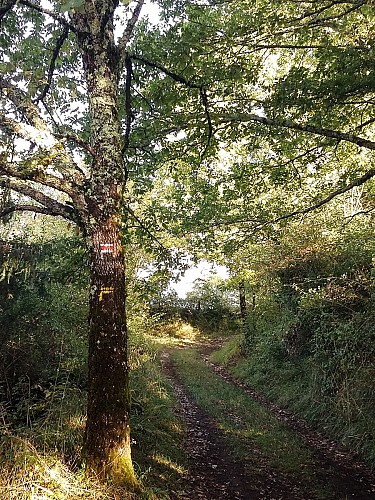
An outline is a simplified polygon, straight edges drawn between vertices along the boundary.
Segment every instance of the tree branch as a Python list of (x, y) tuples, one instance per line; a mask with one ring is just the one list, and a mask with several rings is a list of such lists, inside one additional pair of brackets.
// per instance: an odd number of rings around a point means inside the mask
[[(272, 36), (280, 35), (282, 36), (289, 33), (295, 33), (307, 29), (313, 29), (322, 26), (329, 26), (332, 21), (338, 20), (354, 11), (359, 9), (366, 4), (370, 4), (373, 0), (358, 0), (348, 1), (338, 1), (331, 4), (330, 7), (337, 5), (349, 4), (353, 6), (343, 11), (337, 13), (330, 16), (314, 19), (304, 23), (302, 19), (298, 23), (298, 18), (291, 21), (291, 20), (283, 27), (273, 30)], [(259, 39), (269, 41), (270, 33), (266, 31), (264, 35)], [(319, 4), (320, 0), (316, 2), (308, 2), (312, 4)], [(297, 3), (306, 3), (302, 1)]]
[(165, 67), (157, 63), (152, 62), (142, 57), (136, 55), (132, 55), (128, 58), (139, 61), (155, 69), (159, 70), (177, 82), (182, 84), (189, 88), (199, 90), (208, 124), (208, 136), (206, 145), (201, 155), (201, 159), (205, 156), (208, 150), (213, 134), (213, 126), (209, 110), (208, 105), (207, 91), (203, 84), (197, 84), (186, 79), (180, 75), (173, 72), (169, 70)]
[[(43, 159), (39, 153), (28, 159), (29, 163), (38, 163), (44, 166), (44, 173), (48, 166), (51, 166), (60, 172), (71, 185), (76, 187), (84, 182), (85, 178), (84, 174), (74, 162), (66, 151), (62, 143), (58, 141), (58, 137), (73, 139), (83, 147), (85, 143), (74, 135), (54, 136), (47, 127), (43, 121), (41, 130), (35, 126), (20, 123), (13, 119), (0, 113), (0, 126), (7, 131), (10, 135), (14, 134), (28, 141), (32, 144), (36, 144), (44, 153)], [(92, 150), (86, 144), (86, 149), (92, 154)], [(40, 124), (38, 119), (35, 124)]]
[(317, 127), (312, 125), (295, 123), (288, 120), (276, 120), (253, 114), (239, 113), (221, 120), (222, 123), (235, 122), (247, 122), (251, 121), (260, 123), (265, 125), (290, 129), (322, 136), (338, 140), (339, 141), (346, 141), (371, 150), (375, 150), (375, 142), (355, 135), (350, 133)]
[(130, 40), (136, 24), (138, 20), (143, 6), (146, 0), (138, 0), (137, 4), (133, 12), (132, 16), (129, 20), (122, 36), (118, 44), (118, 51), (121, 63), (121, 67), (125, 61), (127, 57), (126, 48)]
[(362, 210), (355, 213), (345, 218), (349, 220), (344, 224), (346, 225), (352, 221), (356, 216), (361, 215), (368, 215), (375, 210), (375, 206), (371, 208), (370, 208), (367, 210)]
[(302, 14), (298, 17), (291, 20), (290, 24), (301, 21), (309, 17), (317, 16), (325, 11), (330, 9), (335, 6), (339, 3), (342, 3), (340, 2), (334, 1), (325, 5), (324, 5), (316, 10), (306, 12)]
[[(250, 42), (247, 46), (250, 52), (255, 52), (259, 50), (278, 49), (289, 49), (293, 50), (308, 49), (347, 49), (349, 45), (329, 45), (303, 44), (257, 44), (251, 45)], [(357, 46), (351, 45), (350, 48), (355, 50), (362, 51), (368, 51), (368, 49), (364, 47)]]
[(13, 119), (7, 116), (0, 112), (0, 127), (4, 129), (8, 134), (12, 135), (14, 134), (21, 138), (26, 140), (35, 145), (37, 145), (42, 148), (45, 148), (48, 144), (51, 148), (52, 145), (56, 144), (56, 140), (47, 128), (40, 129), (32, 125), (28, 125), (23, 123), (20, 123)]
[(70, 183), (63, 178), (44, 173), (46, 171), (37, 164), (34, 166), (27, 169), (20, 166), (18, 168), (13, 164), (7, 163), (0, 157), (0, 174), (25, 181), (29, 180), (57, 190), (66, 194), (73, 200), (77, 198), (78, 192)]
[(150, 237), (153, 240), (165, 251), (169, 254), (169, 251), (159, 240), (143, 223), (129, 206), (124, 207), (128, 212), (136, 221), (144, 232), (146, 232)]
[(69, 141), (73, 141), (75, 143), (95, 158), (96, 154), (92, 147), (88, 144), (80, 137), (76, 134), (68, 133), (64, 134), (56, 134), (57, 139), (65, 139)]
[(13, 103), (19, 113), (26, 118), (27, 122), (34, 127), (39, 130), (49, 130), (48, 126), (44, 120), (41, 116), (38, 108), (31, 100), (27, 95), (27, 94), (16, 87), (10, 82), (0, 76), (0, 89), (4, 90), (3, 94)]
[(65, 26), (63, 31), (56, 41), (56, 45), (53, 52), (52, 57), (48, 71), (47, 82), (41, 94), (37, 99), (36, 102), (42, 101), (46, 96), (50, 88), (56, 64), (56, 61), (59, 55), (61, 49), (65, 41), (68, 37), (69, 33), (69, 27)]
[(6, 187), (35, 201), (45, 209), (47, 214), (52, 215), (59, 215), (76, 223), (76, 224), (80, 224), (80, 220), (76, 211), (72, 206), (57, 201), (31, 186), (24, 181), (16, 179), (9, 179), (8, 177), (2, 180), (4, 180)]
[(3, 208), (0, 212), (0, 219), (5, 217), (10, 214), (17, 211), (29, 211), (35, 213), (54, 216), (59, 216), (62, 214), (58, 213), (53, 213), (48, 209), (45, 207), (33, 205), (25, 204), (21, 204), (23, 205), (14, 205), (7, 207)]
[(375, 169), (371, 169), (362, 176), (357, 178), (347, 185), (334, 191), (324, 198), (312, 205), (303, 209), (296, 210), (273, 219), (267, 220), (263, 220), (255, 218), (247, 219), (243, 218), (230, 221), (226, 221), (224, 220), (215, 222), (210, 226), (220, 226), (251, 223), (254, 224), (253, 230), (254, 232), (258, 231), (264, 227), (291, 218), (302, 215), (305, 215), (318, 209), (327, 204), (338, 196), (347, 192), (356, 187), (363, 185), (372, 178), (375, 177)]
[(375, 169), (371, 169), (360, 177), (356, 179), (348, 185), (333, 192), (329, 195), (313, 205), (304, 209), (294, 211), (279, 217), (273, 220), (265, 222), (266, 225), (282, 221), (283, 220), (300, 215), (304, 215), (313, 211), (314, 211), (328, 203), (336, 197), (349, 191), (355, 187), (360, 186), (375, 176)]
[[(346, 15), (360, 8), (364, 5), (365, 5), (366, 1), (357, 1), (359, 2), (355, 2), (353, 6), (349, 8), (338, 14), (334, 14), (330, 16), (319, 18), (315, 19), (317, 20), (312, 20), (306, 23), (302, 24), (302, 28), (307, 26), (312, 27), (321, 26), (328, 21), (332, 21), (340, 19)], [(338, 2), (334, 2), (333, 5), (337, 3)]]
[(157, 63), (148, 60), (140, 56), (134, 54), (129, 56), (132, 59), (138, 61), (148, 66), (159, 70), (171, 78), (179, 83), (181, 83), (188, 87), (200, 90), (203, 86), (200, 84), (196, 84), (186, 79), (180, 75), (173, 72), (169, 70), (165, 67)]
[(19, 0), (20, 4), (30, 8), (44, 14), (49, 16), (64, 26), (68, 27), (72, 32), (76, 32), (77, 31), (74, 25), (69, 22), (63, 15), (58, 14), (58, 13), (42, 7), (34, 2), (29, 0)]

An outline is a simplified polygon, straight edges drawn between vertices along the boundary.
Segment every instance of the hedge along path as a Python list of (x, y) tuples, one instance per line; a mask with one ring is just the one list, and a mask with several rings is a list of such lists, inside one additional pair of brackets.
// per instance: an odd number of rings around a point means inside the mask
[(327, 456), (311, 442), (306, 442), (302, 430), (288, 428), (287, 422), (276, 412), (237, 384), (223, 371), (211, 364), (207, 365), (195, 349), (181, 349), (162, 356), (163, 368), (172, 382), (180, 405), (178, 412), (186, 427), (186, 441), (185, 445), (190, 462), (186, 492), (177, 498), (225, 499), (256, 499), (260, 498), (275, 499), (375, 499), (375, 488), (370, 476), (359, 475), (356, 467), (336, 463), (332, 458)]

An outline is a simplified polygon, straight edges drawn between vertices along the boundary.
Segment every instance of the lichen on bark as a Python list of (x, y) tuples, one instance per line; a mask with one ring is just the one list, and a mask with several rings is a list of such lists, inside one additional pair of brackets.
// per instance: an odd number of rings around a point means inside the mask
[[(0, 175), (9, 179), (9, 189), (31, 200), (14, 206), (4, 206), (0, 215), (4, 216), (16, 210), (21, 211), (29, 210), (40, 213), (63, 217), (77, 224), (86, 238), (91, 274), (89, 323), (89, 372), (87, 418), (84, 447), (87, 471), (102, 479), (108, 478), (117, 483), (133, 485), (136, 481), (131, 461), (129, 412), (130, 406), (127, 355), (127, 335), (125, 311), (125, 281), (124, 254), (121, 239), (121, 222), (126, 179), (124, 162), (122, 154), (123, 142), (119, 112), (119, 83), (124, 60), (123, 50), (130, 36), (143, 1), (141, 0), (125, 31), (123, 41), (116, 45), (114, 33), (114, 13), (119, 4), (116, 0), (83, 0), (77, 8), (72, 7), (68, 12), (54, 11), (35, 2), (10, 2), (0, 14), (5, 15), (14, 7), (16, 16), (23, 17), (25, 9), (31, 9), (44, 29), (53, 24), (56, 34), (63, 25), (64, 30), (54, 50), (47, 73), (45, 86), (35, 99), (35, 91), (18, 87), (17, 79), (0, 77), (0, 93), (6, 104), (0, 115), (0, 124), (11, 145), (13, 135), (29, 143), (30, 147), (22, 161), (12, 154), (0, 155)], [(89, 140), (85, 140), (73, 130), (69, 132), (56, 121), (44, 99), (52, 82), (53, 72), (59, 57), (63, 58), (59, 51), (64, 41), (74, 44), (80, 55), (88, 102)], [(88, 155), (85, 167), (80, 168), (67, 141), (72, 141)], [(42, 22), (52, 18), (54, 23)]]
[[(89, 381), (87, 419), (84, 448), (88, 472), (103, 479), (108, 478), (117, 484), (134, 485), (136, 481), (131, 459), (130, 436), (130, 398), (127, 355), (127, 334), (125, 310), (125, 275), (124, 258), (121, 236), (122, 205), (125, 186), (125, 169), (122, 154), (122, 140), (118, 106), (120, 62), (114, 40), (110, 15), (104, 27), (102, 15), (86, 3), (85, 11), (72, 16), (80, 30), (76, 36), (81, 53), (88, 94), (91, 133), (90, 144), (93, 155), (89, 184), (86, 190), (86, 201), (88, 209), (87, 229), (91, 276), (89, 348)], [(114, 11), (114, 3), (108, 2)]]

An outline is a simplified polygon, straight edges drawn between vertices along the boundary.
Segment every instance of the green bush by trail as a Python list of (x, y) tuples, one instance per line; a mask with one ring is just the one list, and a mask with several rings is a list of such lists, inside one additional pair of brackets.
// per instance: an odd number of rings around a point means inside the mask
[(87, 499), (113, 500), (117, 498), (128, 499), (158, 499), (169, 498), (168, 488), (181, 481), (184, 471), (184, 453), (176, 443), (181, 443), (181, 424), (173, 414), (174, 400), (172, 388), (161, 372), (158, 351), (148, 334), (154, 328), (157, 318), (150, 318), (144, 305), (138, 302), (129, 313), (130, 363), (132, 373), (133, 457), (142, 488), (135, 496), (110, 485), (104, 486), (84, 476), (81, 450), (85, 423), (87, 377), (86, 372), (87, 346), (87, 285), (84, 253), (79, 239), (73, 236), (35, 243), (28, 241), (18, 242), (1, 254), (3, 278), (0, 282), (1, 309), (0, 322), (0, 412), (1, 441), (0, 468), (1, 472), (0, 497), (9, 500), (34, 498)]
[[(375, 245), (371, 220), (358, 220), (356, 224), (338, 227), (334, 220), (330, 226), (317, 219), (296, 225), (275, 241), (252, 248), (252, 254), (247, 256), (247, 264), (253, 271), (253, 281), (247, 284), (248, 291), (256, 295), (255, 307), (248, 311), (248, 331), (247, 342), (241, 339), (237, 351), (241, 350), (245, 355), (232, 369), (271, 398), (303, 415), (324, 431), (335, 436), (352, 449), (363, 454), (371, 463), (375, 465), (375, 437), (373, 431), (375, 419), (375, 327), (375, 302), (374, 267)], [(232, 347), (232, 354), (218, 354), (218, 359), (228, 358), (237, 350)]]

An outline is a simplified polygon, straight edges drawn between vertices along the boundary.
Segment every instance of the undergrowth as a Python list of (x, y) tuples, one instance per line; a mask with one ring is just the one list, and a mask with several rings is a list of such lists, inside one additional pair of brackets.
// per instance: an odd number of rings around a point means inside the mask
[(85, 421), (87, 380), (87, 279), (85, 253), (80, 240), (76, 237), (69, 238), (53, 239), (48, 243), (20, 241), (13, 255), (0, 255), (0, 373), (0, 500), (78, 499), (103, 500), (132, 500), (169, 498), (169, 489), (179, 482), (184, 473), (184, 456), (181, 437), (182, 428), (172, 411), (175, 403), (172, 389), (160, 369), (158, 347), (166, 333), (161, 331), (157, 342), (150, 337), (160, 319), (144, 313), (146, 309), (141, 303), (128, 307), (129, 327), (129, 344), (132, 396), (132, 446), (135, 469), (139, 479), (140, 490), (135, 493), (103, 484), (85, 475), (82, 448)]
[[(35, 392), (34, 396), (13, 408), (9, 405), (1, 405), (0, 496), (1, 500), (33, 500), (50, 499), (73, 500), (85, 499), (96, 500), (130, 500), (170, 498), (170, 489), (182, 482), (185, 471), (183, 450), (177, 445), (182, 442), (183, 429), (173, 412), (175, 401), (170, 384), (161, 372), (157, 345), (148, 335), (133, 334), (130, 343), (130, 358), (132, 397), (132, 445), (134, 465), (141, 487), (140, 492), (134, 493), (101, 483), (85, 476), (81, 456), (85, 417), (86, 393), (84, 387), (77, 386), (65, 373), (66, 379), (64, 384), (60, 373), (55, 384), (45, 388), (41, 380), (39, 387), (31, 389)], [(11, 413), (16, 409), (16, 418)]]
[(152, 491), (157, 492), (157, 499), (169, 498), (167, 490), (182, 482), (185, 472), (185, 456), (182, 447), (184, 430), (181, 423), (177, 418), (174, 412), (176, 401), (172, 386), (160, 369), (160, 352), (164, 345), (170, 343), (171, 339), (159, 336), (157, 340), (152, 336), (147, 334), (133, 338), (130, 350), (132, 401), (132, 431), (133, 441), (132, 450), (136, 471), (143, 484), (152, 487)]

